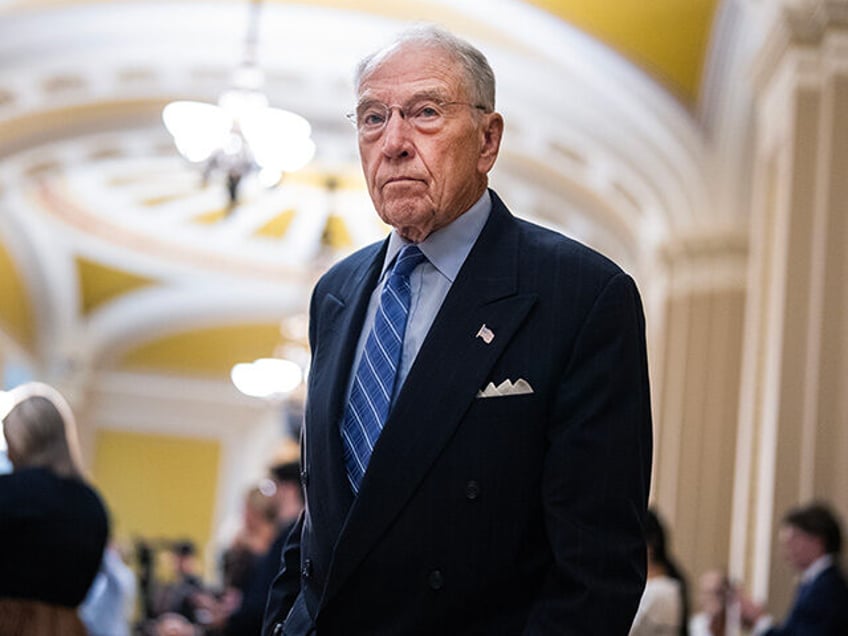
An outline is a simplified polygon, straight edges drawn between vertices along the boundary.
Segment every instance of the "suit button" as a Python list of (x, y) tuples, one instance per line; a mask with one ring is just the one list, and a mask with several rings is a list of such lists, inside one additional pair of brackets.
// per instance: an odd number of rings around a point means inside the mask
[(313, 568), (313, 564), (310, 558), (306, 558), (303, 563), (301, 572), (303, 579), (308, 579), (312, 576)]
[(283, 632), (283, 623), (279, 622), (275, 624), (272, 634), (272, 636), (282, 636)]
[(442, 589), (444, 583), (442, 573), (438, 570), (434, 570), (429, 574), (428, 581), (429, 585), (432, 590), (438, 590)]
[(302, 470), (300, 474), (300, 478), (302, 486), (305, 488), (308, 486), (309, 478), (308, 473), (306, 470)]
[(472, 501), (477, 499), (480, 495), (480, 486), (478, 482), (474, 480), (471, 480), (466, 483), (464, 490), (465, 496), (468, 500)]

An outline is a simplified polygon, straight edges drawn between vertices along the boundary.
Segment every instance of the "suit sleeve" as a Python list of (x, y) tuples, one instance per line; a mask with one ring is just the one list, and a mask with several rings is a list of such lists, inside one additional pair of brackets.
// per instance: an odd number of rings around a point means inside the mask
[(268, 595), (263, 624), (262, 635), (272, 635), (276, 623), (284, 621), (300, 591), (300, 542), (304, 513), (301, 514), (289, 533), (282, 548), (279, 570), (271, 585)]
[(546, 526), (555, 562), (531, 613), (525, 634), (592, 634), (627, 635), (636, 611), (647, 574), (643, 527), (650, 482), (652, 438), (644, 320), (637, 288), (628, 275), (618, 272), (601, 289), (578, 331), (570, 354), (564, 365), (553, 407), (543, 479), (543, 502)]

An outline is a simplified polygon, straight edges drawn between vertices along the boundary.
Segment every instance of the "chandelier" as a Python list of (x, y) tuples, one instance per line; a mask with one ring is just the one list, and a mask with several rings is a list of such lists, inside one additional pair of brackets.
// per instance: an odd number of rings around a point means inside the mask
[(251, 0), (244, 58), (233, 74), (230, 87), (220, 95), (216, 104), (184, 100), (168, 103), (162, 111), (163, 121), (181, 155), (189, 161), (202, 166), (202, 176), (204, 186), (214, 177), (222, 177), (228, 192), (229, 210), (234, 209), (238, 202), (240, 186), (245, 178), (255, 174), (263, 186), (272, 187), (278, 184), (284, 173), (299, 170), (311, 160), (315, 152), (315, 145), (311, 138), (311, 127), (308, 121), (296, 113), (269, 106), (269, 100), (263, 92), (264, 74), (256, 63), (256, 50), (260, 0)]
[(292, 315), (283, 321), (280, 326), (281, 340), (272, 353), (272, 357), (255, 359), (251, 362), (241, 362), (234, 365), (231, 369), (230, 377), (232, 382), (241, 393), (253, 397), (269, 399), (273, 401), (286, 399), (306, 381), (310, 364), (310, 355), (308, 347), (303, 343), (304, 331), (306, 327), (305, 318), (301, 315)]

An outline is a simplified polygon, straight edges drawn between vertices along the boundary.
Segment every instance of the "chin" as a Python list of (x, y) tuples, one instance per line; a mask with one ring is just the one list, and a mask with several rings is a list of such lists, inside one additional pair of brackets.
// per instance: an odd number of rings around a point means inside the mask
[(379, 215), (383, 221), (395, 228), (402, 229), (422, 228), (422, 230), (432, 225), (434, 215), (431, 211), (411, 202), (398, 202), (384, 205)]

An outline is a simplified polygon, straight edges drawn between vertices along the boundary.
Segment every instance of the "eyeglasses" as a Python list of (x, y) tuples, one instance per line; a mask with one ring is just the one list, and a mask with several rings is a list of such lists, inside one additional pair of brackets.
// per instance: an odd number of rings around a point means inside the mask
[(354, 124), (363, 140), (373, 140), (380, 136), (387, 125), (393, 110), (396, 109), (401, 118), (408, 122), (418, 131), (426, 133), (436, 132), (442, 128), (450, 115), (451, 111), (460, 106), (470, 107), (484, 112), (488, 110), (485, 106), (461, 101), (443, 101), (431, 98), (415, 98), (402, 106), (394, 105), (390, 106), (381, 102), (367, 102), (345, 116)]

